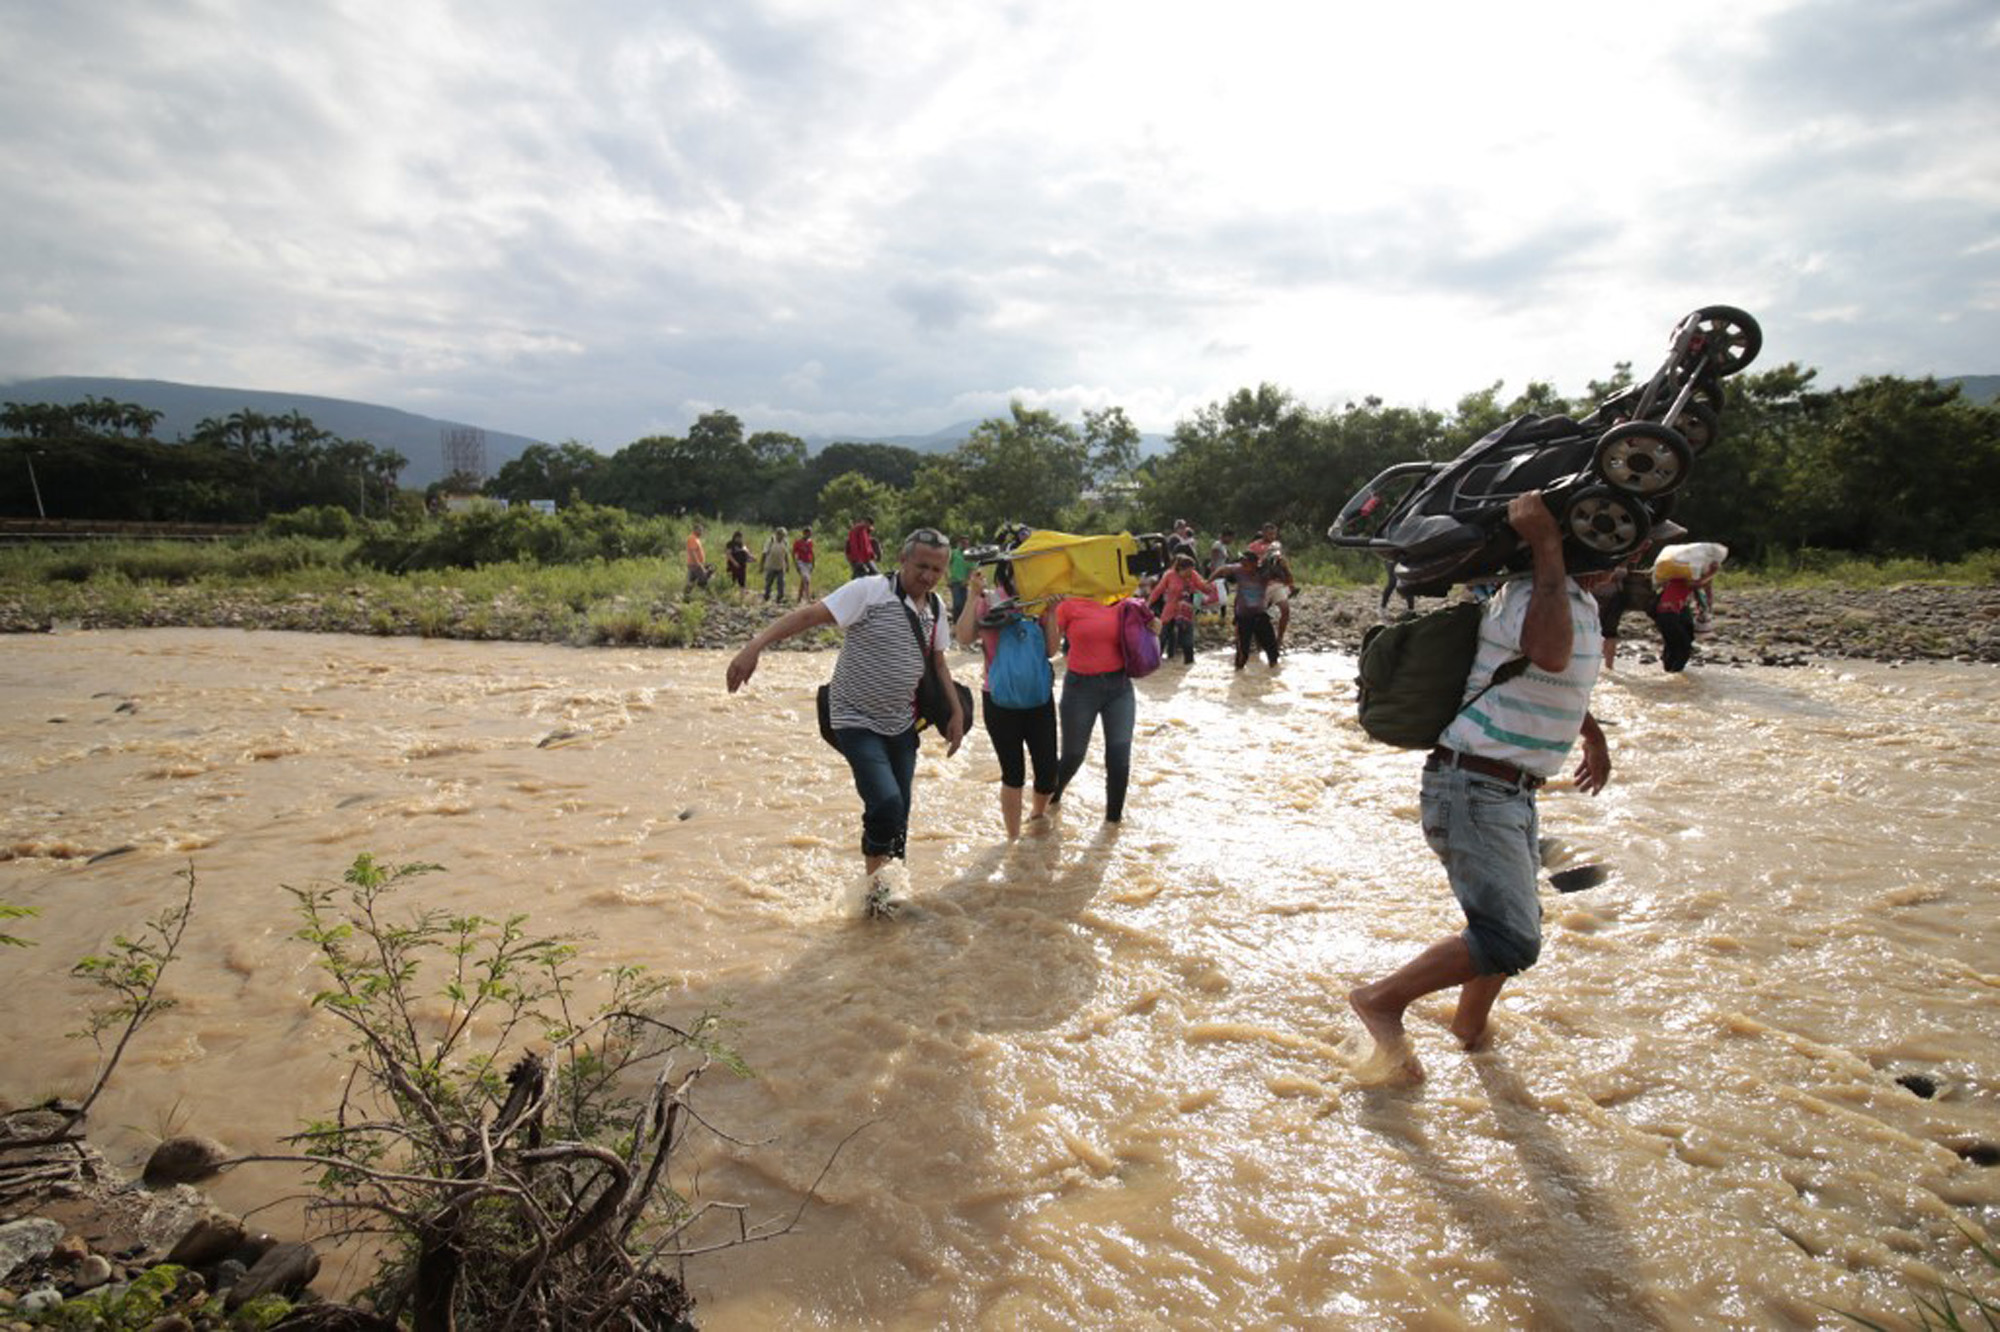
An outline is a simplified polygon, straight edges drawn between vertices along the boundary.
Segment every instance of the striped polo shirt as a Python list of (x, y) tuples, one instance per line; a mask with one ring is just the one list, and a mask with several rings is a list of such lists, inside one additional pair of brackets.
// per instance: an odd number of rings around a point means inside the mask
[(932, 608), (899, 596), (892, 574), (854, 578), (821, 599), (845, 634), (831, 681), (829, 719), (834, 729), (867, 729), (883, 735), (899, 735), (913, 726), (915, 692), (926, 662), (904, 606), (916, 613), (933, 651), (943, 652), (946, 644), (943, 620)]
[[(1512, 764), (1544, 778), (1558, 774), (1579, 733), (1602, 662), (1602, 643), (1597, 603), (1571, 579), (1565, 579), (1573, 636), (1571, 661), (1558, 675), (1533, 666), (1485, 692), (1462, 710), (1440, 736), (1439, 743), (1457, 751)], [(1507, 580), (1486, 604), (1477, 651), (1464, 696), (1468, 700), (1484, 688), (1502, 663), (1523, 655), (1519, 646), (1533, 588), (1531, 574)]]

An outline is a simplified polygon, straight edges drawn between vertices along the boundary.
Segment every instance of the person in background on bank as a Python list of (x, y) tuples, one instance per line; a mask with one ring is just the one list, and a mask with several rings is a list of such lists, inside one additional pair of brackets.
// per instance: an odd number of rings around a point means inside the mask
[(874, 535), (874, 519), (870, 516), (864, 516), (851, 527), (846, 540), (845, 553), (850, 566), (850, 577), (855, 579), (877, 575), (876, 565), (880, 552), (880, 546)]
[(798, 602), (804, 603), (812, 600), (812, 580), (815, 561), (814, 540), (811, 526), (807, 525), (802, 528), (800, 536), (792, 542), (791, 549), (792, 558), (798, 574)]
[[(1532, 573), (1510, 578), (1485, 602), (1476, 657), (1465, 688), (1465, 703), (1425, 763), (1420, 816), (1426, 838), (1441, 860), (1468, 925), (1463, 932), (1435, 943), (1388, 976), (1349, 991), (1349, 1002), (1374, 1042), (1378, 1059), (1411, 1081), (1424, 1074), (1404, 1032), (1404, 1012), (1420, 997), (1456, 986), (1460, 996), (1449, 1028), (1467, 1050), (1478, 1049), (1486, 1037), (1490, 1010), (1506, 980), (1536, 962), (1540, 948), (1538, 787), (1560, 771), (1577, 739), (1583, 740), (1576, 788), (1592, 796), (1604, 787), (1611, 769), (1607, 744), (1587, 705), (1602, 664), (1594, 586), (1618, 575), (1616, 570), (1572, 577), (1566, 574), (1560, 528), (1538, 491), (1511, 500), (1506, 519), (1531, 551)], [(1531, 667), (1493, 684), (1500, 666), (1523, 656)]]
[(1210, 547), (1208, 565), (1208, 577), (1218, 585), (1219, 590), (1214, 601), (1218, 622), (1225, 626), (1230, 622), (1229, 608), (1233, 592), (1233, 583), (1237, 557), (1232, 551), (1235, 535), (1233, 528), (1223, 527)]
[(1196, 597), (1201, 596), (1216, 597), (1215, 585), (1196, 571), (1194, 555), (1183, 551), (1176, 556), (1172, 567), (1161, 578), (1147, 600), (1161, 620), (1161, 646), (1163, 659), (1179, 654), (1187, 665), (1194, 664), (1196, 623)]
[(1136, 694), (1125, 669), (1120, 602), (1107, 605), (1085, 597), (1067, 597), (1056, 605), (1056, 624), (1068, 646), (1060, 703), (1061, 766), (1052, 806), (1058, 803), (1087, 756), (1093, 731), (1101, 717), (1104, 731), (1106, 787), (1105, 821), (1116, 825), (1121, 821), (1130, 775), (1132, 743), (1136, 720)]
[(1280, 649), (1266, 600), (1271, 580), (1257, 555), (1246, 548), (1236, 568), (1234, 580), (1235, 657), (1234, 670), (1241, 671), (1248, 661), (1253, 650), (1263, 650), (1270, 667), (1277, 665)]
[(1274, 636), (1281, 651), (1283, 647), (1290, 620), (1290, 601), (1297, 588), (1291, 567), (1281, 544), (1274, 539), (1261, 552), (1259, 562), (1267, 581), (1266, 609), (1276, 608), (1276, 618)]
[(764, 648), (822, 625), (837, 625), (845, 631), (829, 689), (830, 721), (839, 750), (848, 762), (863, 805), (861, 851), (868, 880), (867, 901), (870, 915), (894, 914), (881, 871), (905, 855), (919, 739), (913, 723), (916, 689), (926, 668), (941, 674), (954, 714), (944, 733), (947, 757), (957, 752), (967, 726), (945, 661), (949, 630), (942, 615), (932, 615), (931, 594), (945, 576), (950, 542), (934, 528), (918, 528), (905, 541), (896, 574), (857, 577), (814, 603), (796, 608), (768, 624), (728, 664), (725, 683), (732, 694), (752, 678)]
[(947, 577), (950, 594), (950, 613), (955, 626), (966, 605), (968, 593), (968, 580), (973, 568), (965, 556), (970, 544), (970, 538), (962, 534), (953, 545), (949, 560)]
[(761, 553), (759, 562), (763, 577), (763, 601), (767, 603), (775, 599), (781, 607), (786, 597), (786, 575), (791, 560), (790, 543), (786, 529), (777, 526), (772, 532)]
[(687, 573), (686, 586), (689, 591), (707, 586), (712, 576), (712, 570), (706, 559), (702, 538), (705, 529), (697, 522), (692, 527), (685, 544), (685, 552)]
[(747, 591), (747, 574), (752, 557), (740, 531), (733, 531), (725, 547), (726, 565), (730, 578), (740, 591)]
[(988, 626), (985, 621), (1013, 599), (1003, 588), (987, 589), (984, 568), (974, 567), (969, 574), (968, 597), (954, 624), (954, 636), (960, 644), (970, 646), (976, 636), (981, 642), (987, 674), (982, 701), (984, 724), (1001, 768), (1000, 809), (1008, 841), (1016, 840), (1021, 833), (1024, 793), (1031, 768), (1034, 796), (1029, 818), (1042, 819), (1058, 784), (1057, 717), (1051, 669), (1047, 661), (1059, 651), (1059, 636), (1053, 608), (1044, 611), (1036, 621), (1042, 652), (1041, 670), (1052, 679), (1047, 701), (1033, 708), (1005, 707), (993, 702), (990, 674), (1002, 630), (999, 625)]

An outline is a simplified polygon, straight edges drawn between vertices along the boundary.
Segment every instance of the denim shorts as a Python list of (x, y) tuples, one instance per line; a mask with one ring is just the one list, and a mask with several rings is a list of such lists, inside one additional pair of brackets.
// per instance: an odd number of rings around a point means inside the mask
[(1427, 840), (1446, 868), (1450, 885), (1468, 921), (1463, 937), (1477, 971), (1483, 975), (1513, 975), (1534, 964), (1540, 951), (1539, 829), (1535, 795), (1505, 782), (1461, 769), (1425, 770), (1422, 787), (1422, 825)]

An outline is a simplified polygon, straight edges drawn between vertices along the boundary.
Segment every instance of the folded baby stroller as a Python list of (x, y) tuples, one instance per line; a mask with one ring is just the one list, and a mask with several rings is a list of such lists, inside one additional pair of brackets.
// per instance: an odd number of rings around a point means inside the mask
[(1701, 453), (1717, 439), (1724, 400), (1721, 380), (1749, 365), (1761, 348), (1761, 330), (1752, 316), (1720, 304), (1695, 310), (1675, 326), (1666, 359), (1651, 378), (1608, 399), (1581, 421), (1565, 416), (1523, 416), (1496, 429), (1448, 462), (1419, 461), (1391, 466), (1351, 497), (1327, 534), (1335, 545), (1378, 553), (1390, 564), (1387, 595), (1443, 596), (1455, 585), (1487, 581), (1528, 568), (1529, 555), (1503, 517), (1512, 497), (1540, 490), (1563, 531), (1567, 568), (1582, 572), (1612, 567), (1644, 545), (1655, 524), (1663, 521)]

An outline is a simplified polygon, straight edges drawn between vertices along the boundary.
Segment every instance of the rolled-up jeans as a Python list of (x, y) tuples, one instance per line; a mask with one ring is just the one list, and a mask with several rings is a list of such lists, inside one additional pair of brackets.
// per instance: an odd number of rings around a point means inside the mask
[(1421, 816), (1425, 838), (1445, 866), (1451, 887), (1468, 924), (1462, 936), (1479, 975), (1512, 975), (1528, 968), (1539, 958), (1541, 909), (1538, 893), (1539, 857), (1538, 814), (1534, 792), (1463, 768), (1426, 769), (1422, 782)]
[(1069, 670), (1064, 677), (1060, 703), (1061, 761), (1056, 796), (1058, 800), (1084, 761), (1097, 719), (1102, 717), (1105, 740), (1106, 820), (1120, 821), (1130, 775), (1132, 741), (1136, 718), (1136, 697), (1130, 678), (1122, 671), (1088, 675)]
[(889, 737), (864, 728), (836, 728), (833, 734), (840, 750), (849, 763), (863, 806), (861, 850), (865, 856), (904, 859), (919, 736), (913, 728)]

